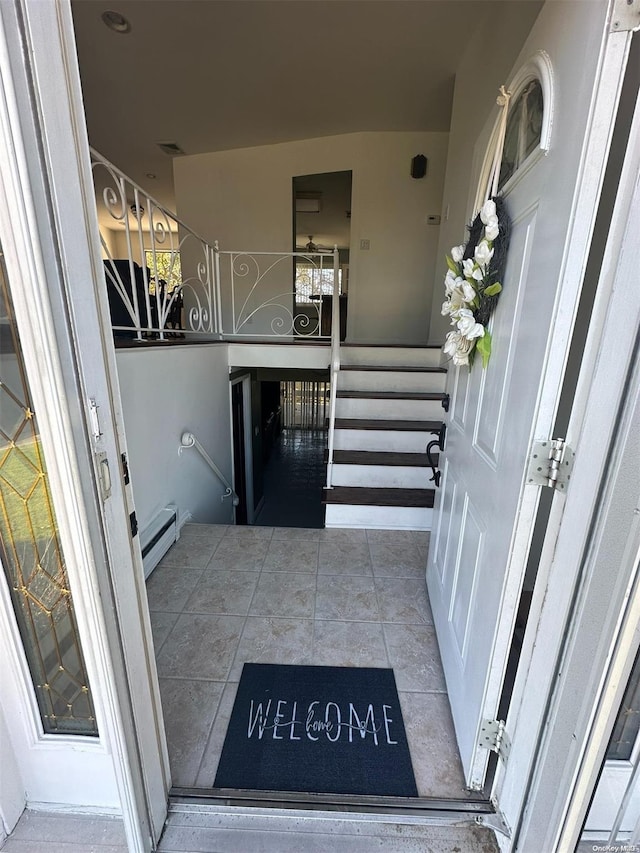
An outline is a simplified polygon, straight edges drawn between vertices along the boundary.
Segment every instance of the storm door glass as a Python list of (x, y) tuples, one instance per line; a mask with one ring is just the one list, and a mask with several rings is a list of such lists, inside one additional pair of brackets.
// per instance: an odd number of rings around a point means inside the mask
[(34, 686), (43, 727), (45, 733), (97, 735), (97, 726), (68, 583), (39, 435), (36, 416), (32, 403), (12, 308), (4, 259), (0, 248), (0, 558), (10, 591), (16, 618)]

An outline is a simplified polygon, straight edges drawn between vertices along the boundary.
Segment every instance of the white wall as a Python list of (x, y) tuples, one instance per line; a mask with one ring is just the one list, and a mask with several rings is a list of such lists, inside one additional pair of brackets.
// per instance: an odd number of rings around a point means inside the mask
[(445, 255), (449, 253), (452, 246), (465, 242), (467, 235), (466, 227), (471, 218), (477, 180), (488, 138), (480, 139), (488, 119), (499, 114), (496, 99), (500, 85), (507, 84), (512, 67), (538, 13), (539, 7), (528, 3), (502, 4), (501, 12), (482, 26), (474, 36), (461, 60), (456, 77), (445, 181), (442, 204), (444, 213), (439, 236), (429, 338), (430, 343), (441, 344), (449, 327), (447, 318), (442, 317), (440, 311), (444, 296), (443, 282), (446, 271)]
[(232, 482), (232, 449), (227, 345), (221, 344), (161, 348), (119, 349), (116, 354), (133, 490), (139, 527), (142, 532), (161, 508), (176, 503), (181, 518), (191, 512), (194, 522), (231, 523), (232, 508), (230, 499), (220, 502), (224, 487), (194, 448), (177, 453), (181, 435), (186, 429), (195, 435), (228, 479)]
[[(333, 171), (353, 170), (348, 339), (354, 342), (426, 343), (439, 227), (426, 225), (427, 214), (440, 214), (448, 134), (444, 133), (386, 133), (359, 133), (183, 157), (174, 160), (174, 180), (179, 217), (208, 241), (219, 240), (220, 248), (260, 251), (292, 251), (292, 180), (294, 176)], [(410, 177), (410, 159), (421, 152), (429, 158), (427, 176), (419, 181)], [(359, 248), (361, 238), (370, 240), (368, 252)]]

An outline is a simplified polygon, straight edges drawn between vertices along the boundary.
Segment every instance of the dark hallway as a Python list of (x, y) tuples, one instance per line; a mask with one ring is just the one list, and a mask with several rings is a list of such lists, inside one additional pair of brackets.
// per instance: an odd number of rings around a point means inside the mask
[(295, 428), (282, 430), (275, 444), (264, 472), (264, 502), (254, 524), (264, 526), (318, 528), (324, 527), (324, 507), (322, 503), (322, 489), (325, 478), (324, 452), (327, 436), (326, 431)]

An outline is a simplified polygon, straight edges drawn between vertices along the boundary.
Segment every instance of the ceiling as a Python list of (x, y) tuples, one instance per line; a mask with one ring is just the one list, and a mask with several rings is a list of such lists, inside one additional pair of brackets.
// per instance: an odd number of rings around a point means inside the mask
[[(532, 18), (525, 0), (238, 0), (73, 0), (72, 7), (90, 143), (161, 202), (175, 210), (171, 158), (157, 147), (158, 142), (176, 142), (187, 155), (358, 131), (445, 131), (449, 129), (455, 70), (464, 48), (485, 16), (499, 14), (506, 2), (518, 2), (528, 28)], [(100, 18), (106, 9), (115, 9), (130, 21), (131, 32), (122, 35), (108, 29)]]

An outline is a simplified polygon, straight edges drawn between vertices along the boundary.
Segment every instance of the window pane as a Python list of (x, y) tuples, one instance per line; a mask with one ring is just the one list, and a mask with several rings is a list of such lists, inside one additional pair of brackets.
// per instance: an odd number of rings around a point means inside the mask
[[(296, 294), (296, 303), (317, 301), (322, 296), (329, 296), (333, 294), (334, 286), (334, 272), (333, 267), (322, 267), (307, 263), (297, 263), (295, 284)], [(341, 270), (338, 270), (338, 293), (341, 293)]]
[(61, 549), (36, 419), (32, 404), (10, 300), (4, 262), (0, 250), (0, 558), (11, 593), (12, 602), (34, 685), (44, 731), (50, 733), (97, 735), (97, 727), (85, 665), (82, 655), (63, 555)]
[(542, 88), (538, 80), (533, 80), (523, 89), (510, 107), (507, 123), (503, 153), (501, 164), (499, 183), (499, 189), (511, 178), (526, 159), (540, 145), (543, 116), (543, 97)]

